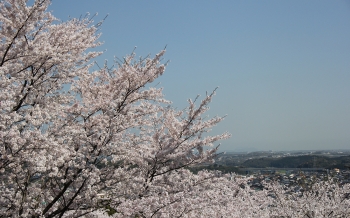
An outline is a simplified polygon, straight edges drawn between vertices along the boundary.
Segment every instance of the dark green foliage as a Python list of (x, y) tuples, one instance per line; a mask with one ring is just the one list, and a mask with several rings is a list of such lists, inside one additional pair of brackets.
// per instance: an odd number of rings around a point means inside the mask
[(117, 211), (113, 208), (108, 205), (109, 206), (105, 206), (107, 207), (105, 208), (108, 215), (110, 216), (116, 213)]

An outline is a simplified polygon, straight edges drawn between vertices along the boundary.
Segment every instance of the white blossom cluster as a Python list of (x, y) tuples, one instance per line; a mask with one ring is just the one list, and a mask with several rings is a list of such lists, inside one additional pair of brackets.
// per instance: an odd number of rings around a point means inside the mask
[[(27, 0), (2, 0), (0, 4), (0, 217), (108, 217), (108, 214), (115, 217), (301, 217), (305, 215), (316, 217), (328, 215), (345, 217), (349, 215), (349, 200), (344, 195), (350, 191), (348, 186), (341, 187), (334, 184), (320, 184), (319, 190), (324, 190), (325, 195), (311, 193), (307, 195), (285, 197), (283, 188), (277, 185), (269, 187), (269, 191), (253, 192), (246, 184), (246, 179), (231, 179), (217, 172), (203, 171), (193, 175), (187, 168), (200, 163), (212, 161), (216, 154), (215, 142), (230, 137), (228, 133), (209, 137), (208, 132), (224, 118), (220, 117), (210, 118), (203, 116), (215, 92), (207, 95), (199, 102), (189, 100), (189, 107), (180, 111), (173, 109), (168, 101), (163, 98), (162, 89), (146, 86), (164, 73), (165, 66), (159, 62), (165, 50), (151, 58), (135, 61), (133, 54), (125, 58), (122, 63), (116, 61), (117, 67), (110, 70), (107, 66), (92, 72), (93, 59), (102, 53), (90, 50), (100, 45), (96, 27), (89, 18), (70, 20), (64, 23), (58, 20), (47, 10), (50, 0), (35, 0), (33, 5), (27, 5)], [(275, 197), (269, 197), (272, 190)]]

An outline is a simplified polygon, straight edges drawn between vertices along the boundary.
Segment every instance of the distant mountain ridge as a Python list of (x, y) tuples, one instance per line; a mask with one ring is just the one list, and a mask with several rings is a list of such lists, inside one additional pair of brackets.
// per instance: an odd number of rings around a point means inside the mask
[(241, 164), (243, 167), (262, 168), (268, 167), (281, 168), (320, 168), (331, 169), (335, 168), (344, 169), (350, 167), (350, 156), (333, 157), (329, 157), (316, 155), (304, 155), (300, 156), (294, 156), (275, 158), (265, 157), (253, 159), (249, 159)]

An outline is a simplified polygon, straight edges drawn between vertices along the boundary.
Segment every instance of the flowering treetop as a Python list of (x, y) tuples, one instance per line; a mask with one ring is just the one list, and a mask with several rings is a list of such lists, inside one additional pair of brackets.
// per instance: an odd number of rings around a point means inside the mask
[[(206, 96), (196, 108), (195, 102), (189, 101), (189, 107), (182, 111), (177, 111), (168, 106), (169, 102), (163, 99), (162, 89), (146, 88), (146, 84), (150, 83), (164, 72), (166, 66), (159, 63), (164, 50), (154, 57), (134, 62), (134, 55), (129, 56), (114, 69), (104, 68), (91, 72), (91, 60), (102, 53), (87, 50), (99, 46), (97, 29), (88, 18), (59, 22), (47, 9), (50, 2), (46, 0), (36, 0), (32, 6), (28, 6), (25, 0), (8, 0), (0, 2), (0, 32), (1, 36), (0, 63), (0, 150), (1, 190), (0, 212), (5, 215), (15, 214), (22, 216), (63, 216), (68, 210), (77, 213), (86, 213), (108, 206), (118, 206), (127, 199), (145, 198), (150, 195), (155, 180), (164, 192), (171, 182), (169, 178), (176, 170), (212, 159), (217, 148), (205, 150), (203, 146), (212, 146), (215, 141), (229, 137), (227, 133), (216, 136), (207, 136), (208, 130), (223, 119), (219, 117), (208, 119), (202, 118), (214, 93)], [(103, 200), (97, 196), (105, 192)]]

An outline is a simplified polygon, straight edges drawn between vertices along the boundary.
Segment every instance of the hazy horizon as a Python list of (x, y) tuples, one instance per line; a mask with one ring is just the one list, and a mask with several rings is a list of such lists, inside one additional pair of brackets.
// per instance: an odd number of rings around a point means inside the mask
[(103, 65), (104, 59), (108, 59), (112, 65), (113, 56), (121, 58), (132, 52), (135, 46), (137, 56), (155, 55), (167, 45), (167, 51), (163, 61), (171, 60), (164, 75), (156, 81), (159, 87), (163, 87), (166, 99), (173, 101), (173, 106), (180, 109), (186, 107), (188, 98), (195, 98), (197, 94), (204, 95), (220, 86), (211, 104), (209, 116), (227, 116), (225, 120), (217, 126), (211, 134), (216, 134), (226, 131), (232, 133), (232, 138), (221, 142), (221, 151), (232, 151), (242, 148), (256, 148), (260, 150), (307, 150), (346, 149), (350, 146), (350, 3), (346, 1), (300, 1), (185, 1), (123, 1), (62, 0), (53, 2), (49, 9), (59, 19), (66, 20), (70, 17), (79, 17), (87, 12), (100, 14), (93, 18), (96, 23), (109, 14), (100, 28), (102, 35), (100, 39), (104, 44), (98, 49), (106, 52), (96, 60)]
[(302, 149), (295, 149), (289, 150), (287, 149), (283, 150), (279, 149), (275, 150), (262, 150), (258, 148), (254, 147), (242, 147), (240, 148), (238, 147), (234, 149), (229, 151), (223, 151), (221, 152), (226, 152), (231, 153), (229, 152), (244, 153), (261, 152), (298, 152), (302, 152), (319, 151), (332, 151), (337, 152), (335, 151), (343, 152), (341, 151), (350, 152), (350, 150), (349, 148), (339, 149)]

